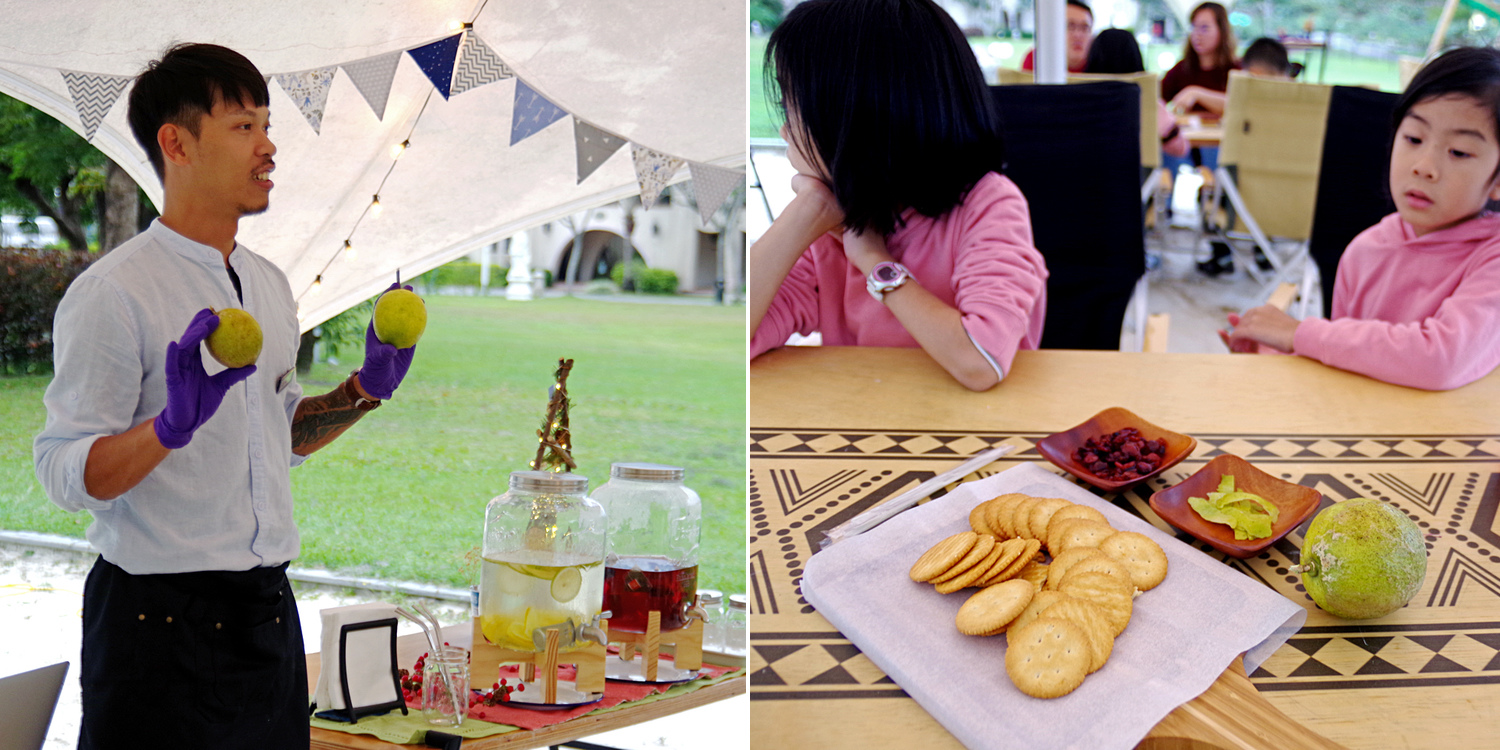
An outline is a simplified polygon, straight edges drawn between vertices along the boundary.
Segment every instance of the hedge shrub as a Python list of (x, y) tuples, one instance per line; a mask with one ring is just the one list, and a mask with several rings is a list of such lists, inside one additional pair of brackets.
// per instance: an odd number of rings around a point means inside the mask
[[(631, 260), (632, 281), (635, 291), (650, 294), (676, 294), (678, 290), (678, 278), (672, 270), (647, 267), (641, 260)], [(610, 278), (624, 289), (624, 265), (617, 264), (611, 269)]]
[(0, 373), (17, 374), (50, 371), (52, 363), (52, 325), (57, 306), (71, 282), (98, 257), (84, 252), (22, 248), (0, 248)]

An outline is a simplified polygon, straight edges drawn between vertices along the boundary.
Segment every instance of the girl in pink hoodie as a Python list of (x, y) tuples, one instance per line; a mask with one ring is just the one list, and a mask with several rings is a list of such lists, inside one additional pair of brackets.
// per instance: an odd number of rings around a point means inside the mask
[(1399, 101), (1393, 118), (1396, 130), (1391, 152), (1389, 187), (1398, 211), (1356, 237), (1340, 260), (1333, 294), (1332, 319), (1310, 318), (1300, 322), (1270, 305), (1227, 317), (1233, 331), (1220, 334), (1234, 352), (1269, 350), (1293, 353), (1394, 384), (1433, 390), (1458, 388), (1484, 376), (1500, 365), (1500, 215), (1491, 212), (1500, 206), (1500, 49), (1456, 48), (1433, 60), (1416, 75)]
[(772, 34), (767, 49), (768, 90), (779, 90), (796, 196), (749, 252), (751, 357), (784, 344), (792, 333), (821, 332), (824, 345), (920, 347), (959, 382), (974, 391), (990, 388), (1005, 376), (1017, 349), (1039, 346), (1045, 309), (1045, 263), (1033, 244), (1026, 201), (1012, 181), (999, 174), (1005, 156), (993, 101), (971, 49), (948, 14), (929, 0), (812, 0), (798, 4)]

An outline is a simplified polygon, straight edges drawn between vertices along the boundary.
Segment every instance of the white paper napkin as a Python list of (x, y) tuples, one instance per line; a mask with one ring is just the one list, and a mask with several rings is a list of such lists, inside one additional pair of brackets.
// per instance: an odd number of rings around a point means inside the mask
[[(1131, 749), (1169, 712), (1205, 691), (1242, 651), (1249, 673), (1306, 622), (1303, 607), (1085, 490), (1037, 466), (1028, 464), (956, 488), (953, 492), (901, 514), (873, 530), (813, 555), (806, 568), (802, 587), (808, 602), (968, 748)], [(942, 538), (969, 528), (968, 513), (981, 502), (1007, 492), (1063, 498), (1100, 509), (1116, 529), (1142, 532), (1157, 541), (1168, 555), (1169, 573), (1164, 582), (1136, 599), (1129, 627), (1117, 640), (1108, 663), (1068, 696), (1047, 700), (1028, 697), (1013, 685), (1004, 668), (1005, 637), (966, 637), (956, 630), (954, 616), (973, 590), (942, 596), (932, 585), (910, 581), (909, 568), (920, 555)]]
[[(349, 657), (347, 671), (351, 699), (357, 707), (386, 703), (399, 698), (391, 676), (390, 630), (382, 628), (349, 632), (345, 648)], [(318, 711), (339, 710), (346, 708), (339, 679), (341, 658), (339, 645), (342, 626), (397, 617), (394, 604), (375, 602), (322, 609), (321, 668), (314, 698)]]

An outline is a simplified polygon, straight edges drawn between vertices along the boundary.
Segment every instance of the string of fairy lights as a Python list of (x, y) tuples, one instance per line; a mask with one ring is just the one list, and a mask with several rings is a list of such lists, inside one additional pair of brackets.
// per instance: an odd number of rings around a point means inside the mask
[[(360, 213), (346, 234), (341, 247), (335, 250), (307, 288), (296, 297), (298, 302), (308, 295), (317, 296), (321, 290), (324, 276), (336, 261), (342, 257), (351, 262), (357, 257), (353, 237), (366, 217), (377, 220), (383, 211), (380, 193), (401, 158), (411, 146), (412, 139), (435, 89), (430, 88), (404, 139), (390, 148), (390, 165), (377, 186), (371, 200)], [(483, 0), (468, 22), (454, 22), (449, 29), (467, 34), (473, 33), (473, 25), (489, 1)]]

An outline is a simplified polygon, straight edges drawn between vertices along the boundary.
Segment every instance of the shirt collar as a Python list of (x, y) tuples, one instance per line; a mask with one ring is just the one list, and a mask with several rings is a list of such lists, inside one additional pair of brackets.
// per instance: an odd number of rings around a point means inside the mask
[[(175, 252), (190, 260), (202, 263), (223, 266), (224, 256), (218, 249), (187, 238), (168, 227), (158, 218), (153, 220), (147, 231), (153, 238)], [(230, 257), (232, 264), (236, 254), (232, 251)], [(240, 246), (236, 241), (235, 250), (239, 250)]]
[(1478, 216), (1454, 226), (1426, 234), (1419, 237), (1411, 224), (1395, 214), (1401, 237), (1401, 242), (1411, 248), (1454, 249), (1456, 245), (1467, 245), (1492, 239), (1497, 235), (1497, 228), (1500, 228), (1500, 214), (1485, 212)]

